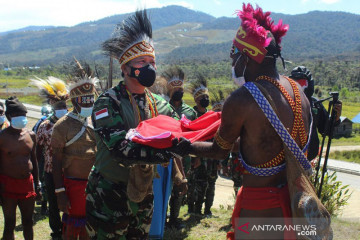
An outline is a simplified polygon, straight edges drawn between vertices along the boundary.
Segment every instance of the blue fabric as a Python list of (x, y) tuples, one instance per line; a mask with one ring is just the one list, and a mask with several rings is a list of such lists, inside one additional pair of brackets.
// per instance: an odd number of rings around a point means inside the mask
[(164, 234), (164, 229), (166, 220), (167, 212), (167, 208), (172, 188), (172, 172), (173, 160), (171, 159), (169, 164), (166, 168), (161, 166), (162, 165), (157, 165), (157, 171), (161, 177), (153, 180), (154, 204), (154, 209), (152, 221), (150, 228), (149, 237), (153, 239), (162, 239)]
[(46, 120), (47, 116), (42, 116), (37, 122), (33, 128), (32, 131), (36, 133), (37, 133), (39, 127), (42, 122)]
[(353, 123), (360, 123), (360, 112), (359, 114), (355, 116), (352, 120)]
[[(247, 82), (244, 86), (252, 95), (257, 103), (264, 113), (273, 127), (289, 149), (292, 151), (296, 158), (305, 170), (312, 168), (308, 161), (304, 153), (308, 147), (309, 141), (308, 142), (303, 150), (301, 150), (295, 141), (291, 136), (275, 113), (267, 99), (263, 95), (261, 92), (253, 82)], [(240, 153), (240, 159), (245, 169), (254, 175), (261, 176), (269, 176), (274, 175), (285, 169), (286, 165), (284, 163), (278, 166), (270, 168), (259, 168), (253, 167), (245, 163)]]

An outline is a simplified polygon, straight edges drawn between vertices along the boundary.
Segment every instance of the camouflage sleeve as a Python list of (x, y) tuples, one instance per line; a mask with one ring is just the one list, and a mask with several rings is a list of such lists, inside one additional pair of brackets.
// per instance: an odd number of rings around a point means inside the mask
[(154, 96), (156, 103), (157, 109), (159, 114), (164, 115), (166, 115), (178, 120), (180, 119), (180, 118), (172, 106), (164, 99), (160, 96), (156, 94), (151, 94)]
[(104, 144), (114, 157), (114, 158), (118, 163), (126, 165), (133, 164), (157, 164), (167, 162), (170, 158), (170, 153), (162, 149), (155, 149), (132, 142), (126, 139), (126, 134), (127, 132), (125, 123), (122, 114), (121, 106), (117, 105), (114, 100), (107, 96), (101, 96), (94, 105), (92, 117), (95, 133), (97, 136)]

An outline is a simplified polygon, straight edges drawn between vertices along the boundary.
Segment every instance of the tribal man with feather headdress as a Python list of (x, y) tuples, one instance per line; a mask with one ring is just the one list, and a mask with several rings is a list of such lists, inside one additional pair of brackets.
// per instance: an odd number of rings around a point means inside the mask
[[(243, 86), (238, 89), (225, 101), (222, 112), (221, 124), (212, 143), (206, 142), (199, 142), (191, 143), (184, 138), (176, 146), (176, 152), (183, 155), (192, 154), (199, 156), (219, 159), (226, 159), (236, 140), (240, 137), (240, 160), (245, 168), (243, 180), (243, 185), (238, 192), (232, 218), (232, 224), (237, 233), (237, 238), (246, 239), (250, 236), (238, 230), (239, 225), (237, 221), (245, 218), (256, 217), (268, 218), (273, 217), (284, 218), (285, 224), (291, 216), (290, 199), (285, 168), (284, 147), (283, 142), (261, 109), (263, 101), (258, 104), (255, 100), (262, 96), (259, 91), (271, 98), (280, 120), (301, 149), (307, 144), (310, 121), (310, 107), (305, 95), (292, 80), (278, 74), (276, 67), (276, 59), (281, 56), (281, 41), (288, 29), (288, 25), (283, 25), (281, 19), (276, 26), (270, 16), (270, 12), (264, 12), (258, 6), (255, 10), (251, 4), (243, 4), (243, 8), (237, 12), (241, 20), (241, 24), (235, 36), (230, 56), (232, 60), (234, 80)], [(294, 232), (290, 231), (278, 232), (273, 232), (272, 239), (296, 238)], [(251, 238), (264, 238), (264, 231), (251, 231)], [(231, 239), (235, 239), (235, 234), (231, 232), (227, 235)], [(310, 167), (305, 157), (304, 163), (306, 168)]]
[(96, 86), (99, 80), (94, 76), (89, 66), (86, 63), (84, 69), (81, 64), (75, 58), (75, 63), (70, 76), (69, 95), (73, 107), (73, 111), (67, 113), (54, 124), (51, 143), (53, 155), (53, 174), (55, 190), (59, 209), (64, 213), (62, 218), (63, 224), (63, 239), (90, 239), (85, 228), (86, 219), (85, 204), (85, 189), (87, 182), (88, 176), (95, 160), (96, 145), (93, 125), (90, 118), (92, 112), (96, 90)]
[(54, 77), (49, 77), (45, 80), (39, 78), (31, 80), (33, 85), (37, 86), (40, 90), (40, 95), (45, 101), (45, 102), (51, 106), (54, 113), (47, 117), (45, 115), (45, 120), (38, 126), (36, 131), (38, 143), (36, 150), (39, 166), (40, 180), (43, 179), (43, 185), (45, 186), (47, 199), (49, 203), (49, 224), (52, 231), (51, 235), (52, 239), (61, 239), (62, 233), (62, 225), (56, 197), (53, 176), (53, 156), (51, 146), (51, 138), (54, 124), (67, 113), (67, 107), (66, 102), (69, 98), (67, 86), (64, 81), (61, 80)]
[(153, 191), (152, 186), (154, 174), (154, 165), (169, 162), (171, 155), (165, 149), (154, 149), (136, 144), (130, 141), (133, 132), (128, 132), (129, 129), (134, 128), (143, 120), (155, 117), (160, 114), (171, 116), (176, 114), (168, 103), (163, 99), (147, 90), (147, 88), (153, 85), (156, 78), (156, 68), (154, 44), (152, 38), (152, 27), (145, 9), (131, 15), (118, 25), (114, 33), (113, 37), (103, 43), (103, 48), (107, 55), (118, 60), (124, 79), (116, 86), (104, 92), (95, 103), (92, 118), (94, 125), (97, 147), (96, 160), (93, 168), (89, 176), (89, 181), (86, 189), (87, 195), (87, 231), (92, 239), (146, 239), (149, 232), (153, 210)]
[[(167, 80), (167, 92), (170, 100), (169, 102), (179, 116), (181, 117), (185, 116), (189, 120), (195, 120), (197, 114), (195, 110), (188, 105), (182, 100), (184, 92), (185, 74), (181, 68), (177, 66), (171, 66), (162, 73), (162, 77)], [(178, 218), (181, 206), (183, 201), (184, 195), (187, 190), (187, 183), (186, 174), (190, 168), (191, 160), (190, 156), (186, 156), (183, 159), (177, 158), (174, 159), (179, 163), (176, 165), (181, 166), (180, 172), (181, 170), (183, 177), (179, 183), (174, 185), (173, 188), (169, 204), (170, 208), (170, 215), (168, 223), (169, 227), (173, 227), (179, 229), (185, 227), (180, 222)]]

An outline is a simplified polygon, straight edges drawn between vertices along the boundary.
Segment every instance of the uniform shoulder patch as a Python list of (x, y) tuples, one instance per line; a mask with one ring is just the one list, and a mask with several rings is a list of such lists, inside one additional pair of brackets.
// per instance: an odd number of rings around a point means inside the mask
[(108, 109), (106, 108), (104, 108), (95, 112), (95, 118), (96, 120), (109, 116)]

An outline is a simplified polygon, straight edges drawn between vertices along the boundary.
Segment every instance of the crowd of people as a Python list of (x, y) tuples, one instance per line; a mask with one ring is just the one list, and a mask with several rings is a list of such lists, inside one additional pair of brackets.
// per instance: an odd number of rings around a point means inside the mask
[[(210, 107), (210, 96), (206, 77), (200, 74), (185, 87), (186, 75), (180, 67), (173, 65), (157, 76), (157, 70), (151, 23), (145, 10), (139, 10), (118, 25), (112, 37), (102, 44), (104, 52), (119, 62), (123, 79), (116, 86), (99, 93), (98, 80), (88, 66), (83, 66), (75, 59), (74, 69), (67, 82), (50, 76), (46, 79), (32, 79), (32, 83), (39, 88), (40, 94), (51, 108), (51, 113), (46, 112), (30, 132), (27, 128), (26, 107), (15, 97), (8, 98), (4, 105), (0, 102), (0, 165), (1, 203), (4, 215), (4, 240), (14, 239), (16, 208), (20, 209), (25, 240), (33, 239), (33, 217), (35, 201), (42, 202), (42, 212), (48, 214), (52, 239), (133, 239), (162, 238), (168, 205), (170, 213), (165, 227), (180, 229), (186, 226), (179, 219), (180, 207), (186, 203), (189, 214), (198, 217), (210, 217), (215, 193), (215, 184), (220, 168), (229, 169), (233, 180), (236, 199), (232, 219), (232, 226), (235, 231), (238, 218), (260, 217), (265, 218), (275, 217), (282, 218), (291, 217), (291, 205), (285, 168), (286, 160), (283, 140), (274, 129), (255, 100), (261, 92), (270, 103), (279, 120), (300, 149), (308, 150), (308, 160), (314, 159), (318, 153), (319, 143), (316, 132), (324, 133), (329, 113), (313, 98), (314, 82), (309, 71), (303, 66), (296, 67), (289, 77), (279, 75), (275, 64), (279, 57), (284, 64), (280, 43), (289, 26), (281, 23), (275, 25), (267, 12), (258, 7), (254, 9), (250, 4), (244, 4), (242, 10), (237, 12), (242, 21), (231, 46), (232, 77), (237, 87), (228, 97), (221, 90), (214, 91)], [(156, 148), (134, 142), (129, 137), (141, 122), (163, 115), (185, 122), (195, 121), (214, 112), (222, 113), (217, 132), (202, 142), (198, 141), (192, 142), (185, 138), (174, 138), (170, 148)], [(196, 105), (192, 108), (183, 101), (184, 91), (191, 92)], [(291, 239), (292, 235), (279, 232), (275, 239)], [(341, 101), (335, 105), (338, 121), (341, 114)], [(229, 232), (226, 237), (234, 240), (236, 232)]]

